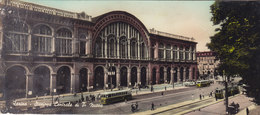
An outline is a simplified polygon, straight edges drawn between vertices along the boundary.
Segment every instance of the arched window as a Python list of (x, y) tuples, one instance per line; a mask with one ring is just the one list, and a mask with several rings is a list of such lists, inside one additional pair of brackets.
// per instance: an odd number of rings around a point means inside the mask
[(177, 46), (175, 45), (173, 49), (173, 57), (175, 61), (178, 57), (177, 56)]
[(100, 37), (96, 39), (95, 47), (95, 51), (96, 57), (102, 57), (102, 52), (101, 54), (102, 50), (102, 39)]
[(128, 53), (127, 48), (127, 40), (125, 36), (123, 37), (121, 37), (119, 43), (119, 48), (120, 52), (119, 50), (120, 54), (119, 54), (121, 58), (126, 58), (127, 56), (127, 51)]
[(167, 60), (171, 59), (171, 45), (169, 44), (167, 44), (166, 49), (166, 56)]
[(52, 46), (51, 48), (52, 38), (52, 32), (50, 28), (48, 26), (44, 25), (39, 25), (34, 29), (32, 41), (32, 45), (34, 52), (41, 53), (51, 53), (51, 50)]
[(130, 46), (131, 44), (131, 58), (136, 58), (137, 56), (137, 42), (135, 38), (132, 38), (131, 41)]
[(141, 43), (140, 50), (141, 56), (140, 54), (141, 58), (141, 59), (145, 59), (145, 44), (143, 43)]
[(160, 43), (159, 46), (159, 50), (158, 55), (159, 53), (159, 58), (162, 59), (164, 58), (164, 44)]
[(57, 31), (56, 46), (56, 51), (58, 55), (71, 55), (72, 53), (72, 33), (69, 29), (63, 28), (62, 28)]
[(191, 58), (193, 59), (190, 60), (195, 60), (195, 50), (193, 46), (192, 47), (192, 54)]
[(5, 49), (8, 52), (13, 52), (11, 53), (20, 52), (27, 52), (28, 50), (28, 34), (29, 36), (28, 28), (26, 24), (20, 21), (15, 20), (11, 20), (13, 21), (7, 22), (7, 33), (4, 35)]
[(184, 59), (183, 55), (184, 56), (183, 46), (181, 46), (180, 49), (180, 60), (183, 60)]
[(79, 51), (80, 55), (86, 55), (86, 42), (87, 36), (85, 34), (81, 34), (79, 37), (80, 42), (79, 47)]
[(114, 35), (110, 35), (109, 37), (108, 35), (107, 42), (108, 49), (107, 50), (109, 58), (110, 57), (115, 57), (116, 55), (115, 56), (116, 52), (116, 43), (115, 36)]

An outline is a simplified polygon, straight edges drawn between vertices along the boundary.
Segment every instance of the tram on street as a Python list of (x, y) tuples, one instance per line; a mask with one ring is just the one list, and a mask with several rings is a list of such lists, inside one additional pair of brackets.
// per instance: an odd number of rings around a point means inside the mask
[(211, 85), (209, 84), (211, 84), (209, 80), (203, 80), (201, 81), (197, 81), (196, 86), (200, 88), (201, 87), (206, 87)]
[(101, 93), (101, 101), (100, 99), (101, 104), (109, 104), (113, 103), (127, 100), (131, 100), (132, 99), (132, 95), (130, 90), (120, 90), (118, 91), (114, 91)]
[(215, 97), (218, 99), (223, 99), (224, 97), (224, 89), (216, 89), (215, 92)]

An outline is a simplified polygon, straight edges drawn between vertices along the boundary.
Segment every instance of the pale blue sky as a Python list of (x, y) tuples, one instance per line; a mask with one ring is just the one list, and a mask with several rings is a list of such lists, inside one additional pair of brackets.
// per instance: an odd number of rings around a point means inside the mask
[(210, 42), (209, 37), (214, 35), (214, 31), (216, 27), (212, 25), (214, 24), (210, 20), (211, 16), (210, 9), (210, 5), (214, 3), (214, 1), (104, 1), (98, 0), (100, 1), (84, 0), (22, 0), (25, 1), (30, 2), (42, 5), (70, 11), (75, 12), (80, 12), (84, 11), (85, 13), (94, 17), (98, 16), (105, 13), (116, 10), (126, 11), (134, 15), (143, 22), (147, 29), (155, 28), (157, 30), (179, 35), (190, 37), (194, 37), (196, 42), (198, 42), (197, 51), (208, 51), (208, 48), (206, 47), (206, 43)]

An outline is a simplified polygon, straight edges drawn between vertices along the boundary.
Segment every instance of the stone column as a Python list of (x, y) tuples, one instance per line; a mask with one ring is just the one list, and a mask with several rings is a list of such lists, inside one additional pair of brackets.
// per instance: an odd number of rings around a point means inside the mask
[(189, 70), (189, 79), (192, 80), (193, 80), (192, 77), (192, 67), (190, 67)]
[(121, 38), (117, 38), (116, 41), (117, 45), (116, 48), (117, 46), (116, 50), (116, 54), (117, 54), (116, 58), (120, 58), (119, 45), (120, 41), (119, 43), (120, 39)]
[(130, 44), (131, 46), (130, 41), (131, 43), (130, 39), (126, 40), (128, 41), (127, 45), (128, 49), (128, 53), (126, 54), (128, 54), (127, 58), (130, 59), (131, 59), (131, 52), (130, 47), (131, 49)]
[(177, 71), (177, 82), (180, 82), (181, 78), (180, 80), (180, 68), (178, 68)]
[(140, 73), (140, 68), (137, 68), (137, 84), (141, 84), (141, 73), (140, 75), (141, 71)]
[(159, 69), (156, 69), (156, 84), (159, 84), (160, 80), (160, 76)]
[(154, 50), (154, 57), (157, 61), (158, 59), (158, 45), (159, 47), (158, 42), (156, 42)]
[[(92, 43), (91, 45), (91, 41), (92, 42), (90, 38), (88, 36), (88, 39), (86, 40), (86, 44), (85, 48), (86, 46), (85, 52), (86, 50), (85, 54), (88, 54), (86, 55), (91, 54), (90, 52)], [(102, 51), (101, 49), (101, 53), (100, 51), (102, 58), (103, 56)], [(94, 52), (93, 53), (94, 55)]]
[(166, 83), (167, 79), (167, 68), (165, 66), (164, 71), (164, 83)]
[(121, 83), (120, 82), (120, 70), (118, 66), (116, 69), (116, 83), (117, 87), (116, 85), (117, 89), (119, 87)]
[[(88, 91), (94, 87), (89, 87), (91, 86), (91, 82), (90, 82), (92, 77), (92, 73), (90, 71), (89, 69), (88, 73), (87, 82), (87, 89)], [(92, 80), (92, 82), (93, 82), (93, 81)]]
[(186, 68), (184, 68), (183, 71), (183, 81), (187, 80), (186, 79)]
[(27, 74), (26, 77), (26, 98), (31, 97), (32, 97), (33, 93), (33, 76), (35, 75), (31, 74)]
[(81, 87), (83, 86), (80, 86), (79, 74), (75, 74), (74, 77), (75, 75), (74, 79), (75, 77), (75, 83), (74, 81), (75, 85), (74, 83), (75, 89), (74, 91), (77, 92), (81, 92)]
[(76, 77), (74, 73), (71, 73), (71, 80), (70, 93), (74, 93), (75, 91), (75, 79)]
[[(104, 52), (105, 56), (103, 57), (107, 58), (108, 57), (107, 50), (107, 38), (105, 38), (105, 40), (104, 47), (105, 45)], [(103, 39), (102, 42), (103, 44)], [(103, 45), (102, 46), (103, 48)], [(102, 50), (103, 50), (103, 49), (102, 48)]]
[(127, 86), (127, 87), (131, 86), (131, 69), (129, 67), (127, 70), (127, 83), (128, 81)]
[(138, 33), (137, 35), (137, 58), (139, 61), (140, 57), (140, 38)]
[(174, 68), (173, 67), (170, 71), (170, 77), (171, 75), (170, 84), (173, 84), (174, 82), (174, 75), (173, 77), (174, 72)]
[(51, 74), (50, 78), (51, 76), (50, 81), (50, 94), (53, 95), (51, 94), (56, 94), (57, 93), (56, 84), (56, 75), (58, 74), (54, 73), (52, 74)]
[[(104, 71), (104, 89), (108, 88), (108, 77), (107, 68), (105, 68)], [(95, 83), (94, 85), (96, 85)]]
[(0, 100), (4, 100), (4, 97), (5, 93), (4, 95), (5, 85), (5, 75), (4, 74), (0, 74)]

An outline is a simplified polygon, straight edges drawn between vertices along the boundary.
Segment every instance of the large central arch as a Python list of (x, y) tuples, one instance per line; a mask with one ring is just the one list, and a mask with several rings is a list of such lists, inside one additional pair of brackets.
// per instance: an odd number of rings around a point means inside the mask
[[(95, 54), (96, 57), (102, 57), (119, 58), (119, 57), (123, 58), (127, 58), (129, 56), (129, 52), (127, 50), (131, 49), (125, 44), (130, 44), (130, 40), (132, 39), (136, 39), (137, 40), (136, 44), (140, 44), (138, 51), (141, 59), (145, 59), (149, 54), (145, 51), (149, 51), (146, 47), (150, 44), (149, 37), (149, 33), (148, 31), (141, 21), (131, 14), (121, 11), (114, 11), (102, 15), (97, 17), (93, 19), (95, 23), (96, 21), (94, 28), (92, 49)], [(115, 39), (110, 39), (111, 36), (114, 36)], [(97, 50), (101, 50), (99, 49), (105, 50), (103, 51), (97, 52)], [(112, 46), (111, 44), (116, 44)]]

